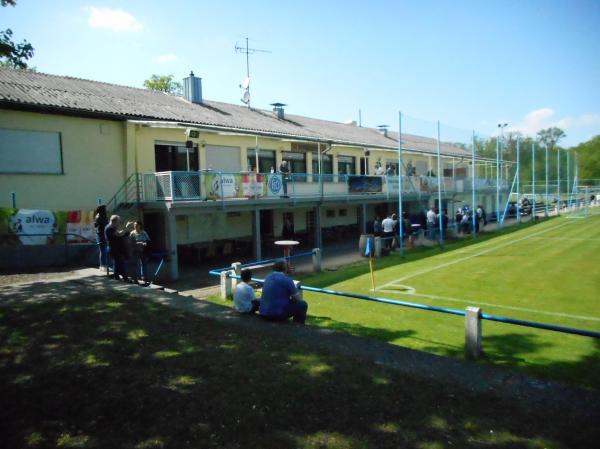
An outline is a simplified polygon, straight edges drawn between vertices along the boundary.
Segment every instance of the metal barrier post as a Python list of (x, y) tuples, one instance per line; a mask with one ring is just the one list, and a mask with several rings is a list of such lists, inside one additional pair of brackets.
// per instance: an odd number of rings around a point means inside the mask
[[(236, 276), (241, 276), (241, 263), (239, 262), (235, 262), (231, 264), (231, 266)], [(235, 289), (237, 285), (238, 281), (237, 279), (232, 279), (232, 289)]]
[(316, 272), (320, 272), (322, 268), (321, 265), (321, 252), (320, 248), (314, 248), (312, 252), (312, 257), (313, 271)]
[(293, 280), (295, 281), (293, 281), (298, 291), (299, 295), (299, 299), (302, 300), (303, 300), (303, 291), (301, 288), (301, 281)]
[(467, 358), (473, 359), (477, 359), (481, 356), (482, 350), (482, 332), (481, 309), (477, 307), (466, 307), (465, 324), (465, 354)]
[(220, 273), (220, 277), (221, 283), (220, 285), (221, 289), (221, 298), (225, 300), (231, 297), (232, 289), (232, 279), (230, 276), (230, 271), (224, 271)]
[(379, 258), (380, 256), (381, 258), (382, 248), (382, 241), (381, 237), (375, 237), (374, 240), (374, 256)]

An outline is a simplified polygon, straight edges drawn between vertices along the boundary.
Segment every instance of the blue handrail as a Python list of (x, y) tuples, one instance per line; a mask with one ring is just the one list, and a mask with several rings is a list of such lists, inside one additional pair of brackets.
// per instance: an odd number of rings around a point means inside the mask
[[(467, 312), (460, 310), (427, 305), (391, 299), (360, 294), (300, 285), (299, 289), (307, 291), (370, 301), (424, 310), (454, 315), (461, 316), (465, 316)], [(505, 317), (486, 314), (482, 314), (480, 319), (546, 330), (570, 334), (577, 335), (600, 339), (600, 332), (541, 323)], [(220, 276), (221, 271), (212, 270), (208, 273), (212, 275)], [(230, 273), (227, 276), (236, 279), (240, 279), (240, 276)], [(251, 280), (260, 283), (264, 283), (264, 279), (255, 278)]]

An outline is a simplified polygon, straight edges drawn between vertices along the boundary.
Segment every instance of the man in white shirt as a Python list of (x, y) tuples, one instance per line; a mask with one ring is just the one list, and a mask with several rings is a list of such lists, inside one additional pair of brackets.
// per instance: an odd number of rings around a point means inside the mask
[(435, 235), (436, 223), (437, 216), (435, 212), (433, 207), (431, 207), (427, 213), (426, 215), (427, 221), (427, 228), (429, 236), (430, 239), (433, 240)]
[(394, 235), (394, 226), (395, 222), (389, 215), (382, 221), (382, 223), (384, 242), (385, 247), (388, 248), (391, 246)]
[(241, 270), (241, 281), (237, 285), (234, 292), (234, 306), (237, 311), (241, 313), (252, 314), (258, 310), (260, 303), (255, 297), (254, 290), (249, 284), (251, 280), (251, 270), (247, 269)]
[(375, 175), (379, 176), (383, 176), (385, 173), (385, 172), (383, 168), (380, 163), (377, 163), (377, 164), (375, 168)]

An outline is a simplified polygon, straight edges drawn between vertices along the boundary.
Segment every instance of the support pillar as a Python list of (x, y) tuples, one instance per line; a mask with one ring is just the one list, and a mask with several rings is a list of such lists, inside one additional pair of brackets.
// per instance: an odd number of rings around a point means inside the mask
[(316, 206), (314, 210), (314, 234), (315, 232), (314, 238), (315, 242), (314, 247), (322, 249), (322, 239), (321, 216), (321, 206)]
[(261, 230), (260, 210), (256, 209), (254, 212), (253, 234), (254, 240), (254, 246), (253, 250), (255, 259), (257, 260), (261, 260), (262, 256)]
[(179, 276), (178, 267), (177, 240), (176, 219), (176, 215), (169, 210), (166, 214), (165, 217), (166, 244), (169, 255), (168, 270), (169, 276), (169, 280), (173, 281), (177, 280)]
[(361, 229), (360, 227), (361, 234), (366, 234), (367, 232), (367, 205), (363, 203), (362, 205), (361, 212)]
[(467, 307), (465, 318), (465, 354), (467, 358), (474, 359), (478, 359), (482, 353), (482, 330), (481, 309), (477, 307)]

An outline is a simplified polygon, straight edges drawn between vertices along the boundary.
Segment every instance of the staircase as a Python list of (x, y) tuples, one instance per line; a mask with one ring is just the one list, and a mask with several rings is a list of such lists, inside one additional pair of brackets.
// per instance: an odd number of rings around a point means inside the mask
[(141, 204), (142, 181), (139, 173), (132, 173), (114, 195), (107, 203), (107, 209), (108, 215), (119, 215), (123, 222), (141, 220), (142, 211)]

